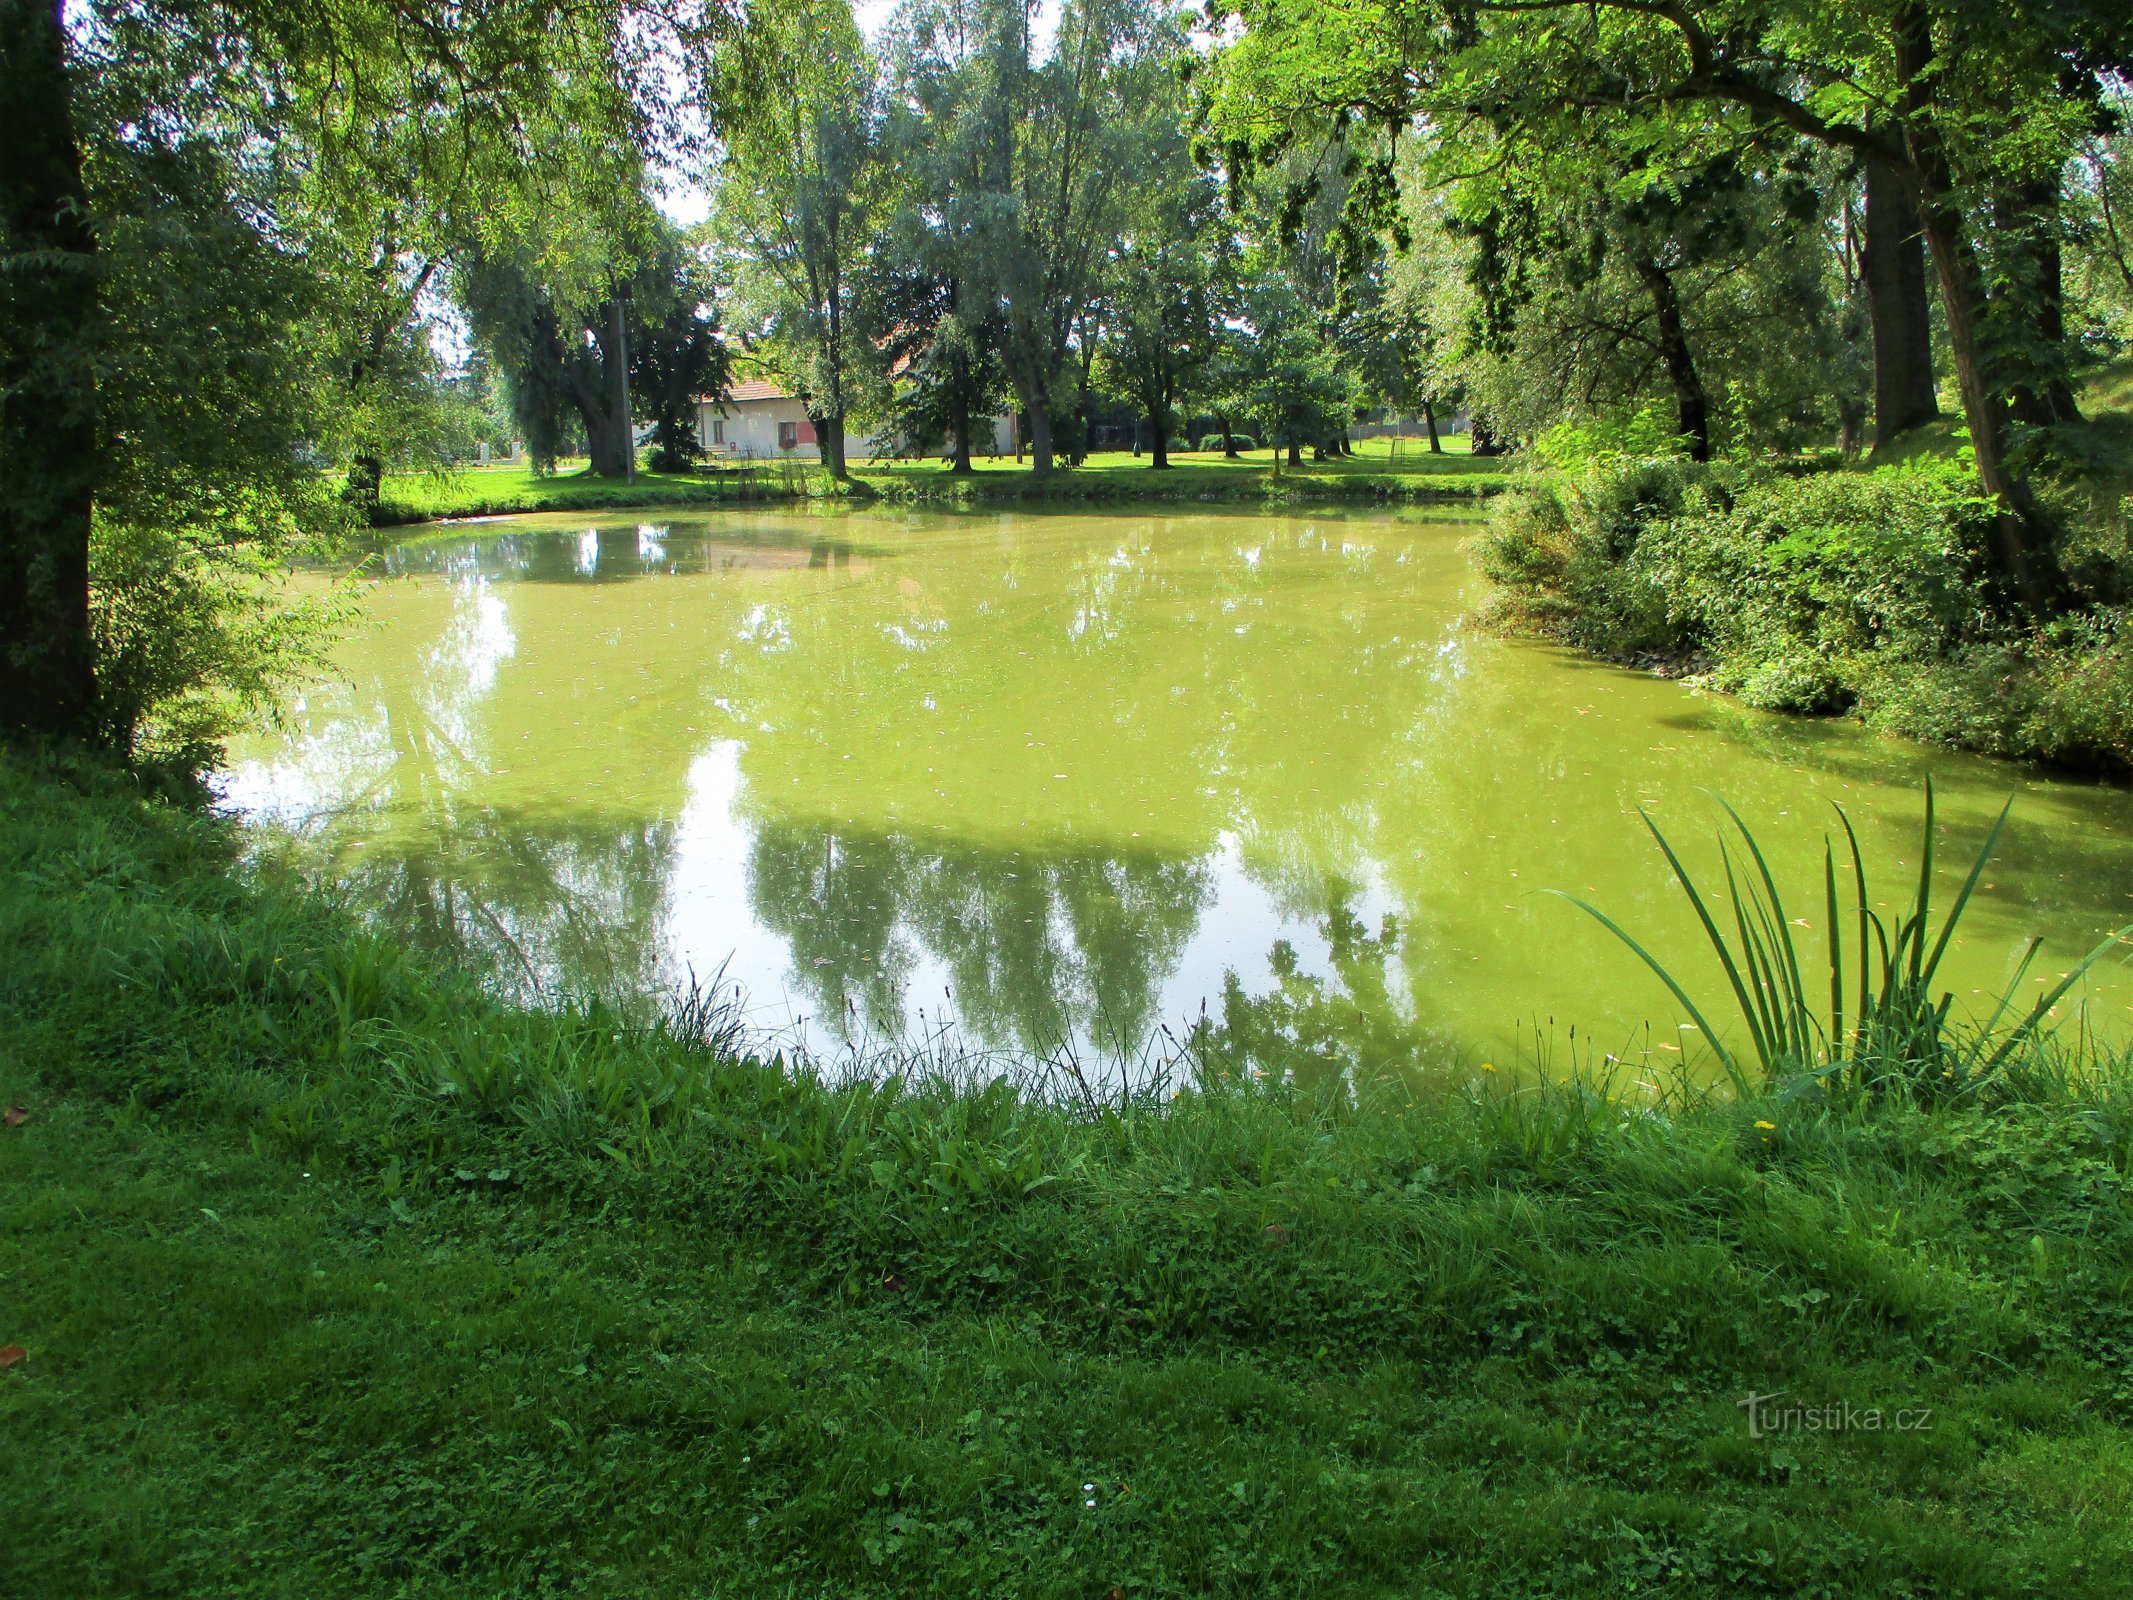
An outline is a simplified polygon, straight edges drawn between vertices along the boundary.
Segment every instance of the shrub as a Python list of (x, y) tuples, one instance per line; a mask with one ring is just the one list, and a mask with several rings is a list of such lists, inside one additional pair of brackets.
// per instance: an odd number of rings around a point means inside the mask
[(107, 745), (144, 759), (196, 768), (211, 765), (228, 736), (271, 712), (279, 691), (296, 678), (322, 670), (325, 649), (350, 620), (354, 610), (346, 582), (320, 596), (291, 593), (286, 560), (296, 541), (280, 529), (246, 529), (247, 536), (170, 524), (127, 524), (99, 517), (91, 544), (91, 596), (100, 720)]
[(1686, 655), (1695, 643), (1669, 611), (1664, 594), (1633, 560), (1649, 528), (1692, 509), (1724, 507), (1731, 474), (1668, 457), (1640, 459), (1604, 458), (1581, 471), (1502, 496), (1496, 503), (1478, 549), (1482, 570), (1506, 592), (1499, 616), (1594, 653), (1619, 658)]
[[(1927, 457), (1884, 468), (1788, 474), (1607, 455), (1499, 499), (1478, 549), (1481, 568), (1498, 587), (1496, 618), (1612, 659), (1652, 658), (1706, 668), (1708, 683), (1763, 709), (1853, 714), (1882, 730), (1993, 754), (2098, 769), (2133, 769), (2133, 615), (2107, 588), (2085, 582), (2090, 609), (2041, 629), (2019, 629), (1996, 616), (1986, 596), (1984, 555), (1994, 510), (1959, 464)], [(2092, 567), (2118, 559), (2101, 546), (2075, 551)]]
[(1760, 707), (1808, 711), (1845, 710), (1856, 701), (1868, 656), (1886, 663), (1938, 661), (1986, 628), (1980, 558), (1992, 514), (1991, 505), (1945, 467), (1923, 466), (1872, 472), (1765, 478), (1745, 485), (1730, 504), (1707, 500), (1667, 519), (1641, 540), (1628, 561), (1631, 574), (1665, 596), (1670, 623), (1715, 660), (1712, 682)]
[[(1223, 452), (1223, 435), (1217, 431), (1202, 435), (1197, 441), (1195, 447), (1198, 451), (1217, 453)], [(1233, 431), (1229, 437), (1234, 449), (1243, 452), (1259, 449), (1257, 441), (1250, 435)]]

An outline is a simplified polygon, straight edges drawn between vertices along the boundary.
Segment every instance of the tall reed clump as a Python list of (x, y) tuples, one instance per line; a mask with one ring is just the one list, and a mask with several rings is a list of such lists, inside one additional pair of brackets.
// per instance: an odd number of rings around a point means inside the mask
[[(1742, 1098), (1775, 1088), (1791, 1099), (1816, 1092), (1838, 1103), (1872, 1102), (1896, 1096), (1926, 1102), (1978, 1095), (2000, 1082), (2047, 1030), (2054, 1009), (2098, 961), (2133, 934), (2132, 922), (2106, 936), (2025, 1011), (2015, 1000), (2043, 941), (2029, 938), (2006, 986), (1982, 1024), (1952, 1017), (1953, 992), (1934, 993), (1938, 971), (2003, 833), (2012, 802), (2003, 807), (1936, 929), (1932, 901), (1936, 838), (1934, 789), (1928, 778), (1918, 880), (1908, 909), (1890, 921), (1872, 908), (1866, 867), (1857, 835), (1841, 805), (1834, 808), (1847, 848), (1843, 867), (1832, 839), (1826, 838), (1822, 896), (1826, 925), (1826, 981), (1810, 982), (1784, 901), (1756, 835), (1730, 804), (1720, 799), (1732, 829), (1719, 835), (1726, 904), (1704, 894), (1657, 823), (1644, 816), (1722, 968), (1750, 1041), (1758, 1084), (1678, 978), (1637, 939), (1588, 902), (1565, 895), (1613, 933), (1653, 970), (1687, 1011)], [(1847, 952), (1845, 924), (1854, 928)]]

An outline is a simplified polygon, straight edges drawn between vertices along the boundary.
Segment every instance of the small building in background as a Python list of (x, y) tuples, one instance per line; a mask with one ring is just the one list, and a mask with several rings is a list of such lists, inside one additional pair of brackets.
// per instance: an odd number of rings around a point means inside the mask
[[(820, 441), (799, 400), (771, 379), (752, 378), (736, 381), (724, 399), (708, 396), (699, 398), (699, 439), (706, 454), (712, 461), (793, 459), (815, 461), (821, 458)], [(1014, 454), (1016, 438), (1014, 417), (1006, 414), (979, 420), (974, 432), (973, 453), (979, 455)], [(863, 434), (847, 430), (845, 438), (846, 461), (907, 457), (913, 452), (886, 434)], [(984, 424), (989, 419), (993, 436), (987, 441)]]

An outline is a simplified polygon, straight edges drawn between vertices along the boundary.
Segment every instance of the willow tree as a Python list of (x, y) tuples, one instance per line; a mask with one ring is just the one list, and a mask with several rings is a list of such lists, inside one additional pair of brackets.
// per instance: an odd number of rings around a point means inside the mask
[(803, 0), (789, 8), (754, 11), (741, 43), (758, 94), (729, 132), (712, 227), (730, 262), (736, 327), (751, 355), (775, 372), (800, 401), (818, 435), (822, 462), (838, 480), (848, 476), (844, 453), (846, 422), (874, 359), (861, 310), (862, 275), (883, 220), (893, 208), (894, 175), (884, 159), (882, 106), (876, 67), (845, 0)]
[(1100, 287), (1143, 153), (1135, 140), (1144, 107), (1169, 72), (1178, 34), (1148, 0), (1066, 0), (1050, 53), (1041, 54), (1023, 0), (975, 0), (975, 37), (959, 111), (982, 146), (980, 188), (974, 199), (978, 228), (976, 264), (997, 331), (1001, 361), (1028, 421), (1033, 473), (1044, 476), (1054, 465), (1056, 422), (1077, 404), (1086, 360), (1078, 339)]

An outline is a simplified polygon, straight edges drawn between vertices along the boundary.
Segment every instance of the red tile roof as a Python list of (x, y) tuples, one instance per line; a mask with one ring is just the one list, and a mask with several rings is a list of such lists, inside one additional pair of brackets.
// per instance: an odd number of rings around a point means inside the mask
[[(729, 399), (734, 402), (783, 399), (789, 397), (788, 392), (773, 380), (751, 378), (736, 381), (732, 384)], [(715, 403), (715, 397), (705, 395), (704, 401)]]

